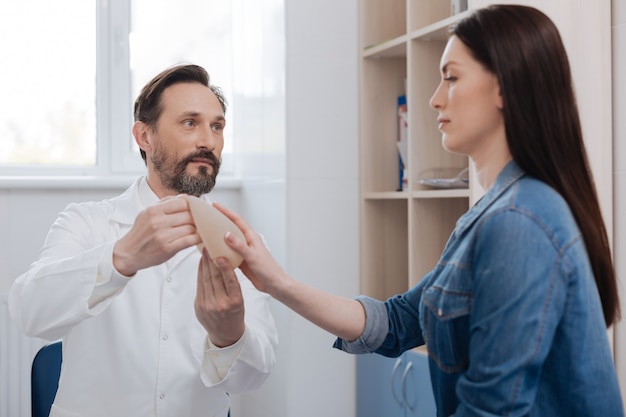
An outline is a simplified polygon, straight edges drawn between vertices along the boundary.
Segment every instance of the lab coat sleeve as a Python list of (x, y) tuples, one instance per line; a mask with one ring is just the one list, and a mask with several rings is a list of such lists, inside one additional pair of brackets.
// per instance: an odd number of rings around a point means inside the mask
[[(246, 278), (239, 275), (239, 279), (242, 289), (245, 305), (245, 332), (241, 339), (233, 346), (222, 349), (212, 348), (207, 344), (202, 363), (202, 380), (207, 387), (217, 387), (229, 393), (239, 393), (253, 390), (259, 388), (265, 381), (269, 375), (276, 361), (276, 351), (278, 344), (277, 330), (270, 309), (270, 300), (269, 296), (258, 291)], [(222, 377), (225, 367), (223, 357), (239, 350), (226, 374)]]
[(8, 300), (10, 314), (25, 334), (51, 340), (60, 339), (76, 324), (83, 320), (96, 315), (107, 307), (113, 296), (121, 292), (128, 280), (115, 271), (112, 264), (112, 253), (115, 237), (110, 227), (103, 228), (101, 224), (105, 213), (98, 212), (104, 207), (88, 204), (70, 204), (59, 216), (48, 233), (38, 261), (33, 263), (25, 273), (17, 278), (9, 292)]

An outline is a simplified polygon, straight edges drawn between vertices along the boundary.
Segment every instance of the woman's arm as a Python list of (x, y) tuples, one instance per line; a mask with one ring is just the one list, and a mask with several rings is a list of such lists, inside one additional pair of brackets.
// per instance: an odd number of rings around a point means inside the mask
[[(287, 274), (271, 255), (261, 237), (239, 216), (221, 205), (214, 203), (216, 207), (234, 222), (244, 234), (246, 242), (231, 234), (226, 235), (225, 242), (245, 259), (240, 268), (255, 286), (259, 290), (267, 293), (300, 315), (318, 326), (335, 335), (348, 341), (356, 340), (362, 333), (365, 323), (365, 313), (361, 304), (356, 300), (327, 293), (297, 281)], [(224, 273), (231, 267), (226, 258), (218, 258), (215, 262)]]

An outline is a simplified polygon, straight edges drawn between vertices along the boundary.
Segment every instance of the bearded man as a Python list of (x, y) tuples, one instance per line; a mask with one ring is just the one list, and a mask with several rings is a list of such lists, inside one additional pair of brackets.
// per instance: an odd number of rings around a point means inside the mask
[(240, 393), (258, 388), (266, 379), (274, 366), (277, 343), (276, 327), (269, 309), (269, 298), (255, 289), (241, 274), (221, 274), (205, 250), (201, 253), (197, 248), (201, 241), (195, 226), (185, 193), (208, 200), (207, 194), (214, 188), (224, 142), (226, 102), (219, 88), (210, 84), (208, 73), (197, 65), (179, 65), (162, 71), (144, 87), (135, 102), (133, 134), (147, 168), (147, 174), (139, 178), (123, 194), (105, 201), (70, 204), (59, 216), (49, 231), (39, 259), (13, 283), (9, 296), (10, 313), (26, 334), (50, 340), (62, 340), (63, 361), (58, 390), (50, 416), (227, 416), (230, 408), (229, 393)]

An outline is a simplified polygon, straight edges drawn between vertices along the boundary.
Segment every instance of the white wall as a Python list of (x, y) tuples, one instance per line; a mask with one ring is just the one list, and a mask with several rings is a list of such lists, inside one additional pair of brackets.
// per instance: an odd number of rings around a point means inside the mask
[[(319, 0), (314, 1), (286, 2), (287, 152), (287, 219), (288, 263), (289, 271), (306, 283), (339, 295), (354, 296), (359, 292), (358, 117), (358, 13), (356, 0)], [(354, 357), (331, 348), (334, 337), (295, 316), (290, 326), (292, 356), (290, 362), (287, 416), (309, 417), (328, 416), (356, 416), (356, 363)]]
[[(359, 292), (358, 173), (358, 97), (357, 0), (342, 1), (320, 0), (316, 1), (285, 1), (284, 97), (282, 102), (268, 90), (263, 104), (272, 115), (276, 107), (282, 105), (285, 110), (284, 132), (272, 131), (272, 126), (251, 124), (244, 117), (246, 142), (241, 150), (246, 180), (242, 196), (242, 208), (249, 221), (264, 235), (276, 257), (294, 277), (313, 286), (337, 294), (353, 296)], [(354, 357), (331, 348), (334, 338), (278, 304), (274, 304), (280, 339), (278, 365), (265, 386), (258, 391), (236, 399), (232, 416), (261, 417), (290, 416), (304, 417), (333, 416), (356, 416), (356, 378)], [(263, 61), (261, 67), (270, 72), (271, 62)], [(273, 58), (281, 55), (268, 51)]]

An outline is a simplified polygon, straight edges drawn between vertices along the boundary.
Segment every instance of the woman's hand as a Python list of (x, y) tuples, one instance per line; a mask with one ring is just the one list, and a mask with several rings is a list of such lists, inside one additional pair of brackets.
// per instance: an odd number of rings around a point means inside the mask
[(227, 245), (244, 258), (244, 262), (239, 267), (258, 290), (274, 295), (279, 288), (290, 279), (282, 268), (272, 256), (260, 235), (250, 227), (246, 221), (234, 212), (217, 203), (213, 203), (215, 207), (229, 218), (242, 232), (246, 240), (245, 242), (234, 235), (229, 233), (224, 238)]
[[(296, 280), (289, 276), (273, 258), (260, 235), (253, 230), (239, 215), (214, 202), (215, 207), (231, 219), (242, 232), (246, 240), (245, 242), (230, 233), (225, 236), (225, 243), (244, 258), (240, 268), (257, 289), (267, 293), (313, 323), (329, 332), (349, 341), (355, 340), (362, 334), (365, 324), (365, 312), (361, 304), (355, 300), (330, 294), (312, 287)], [(225, 258), (216, 258), (219, 269), (231, 267)]]

